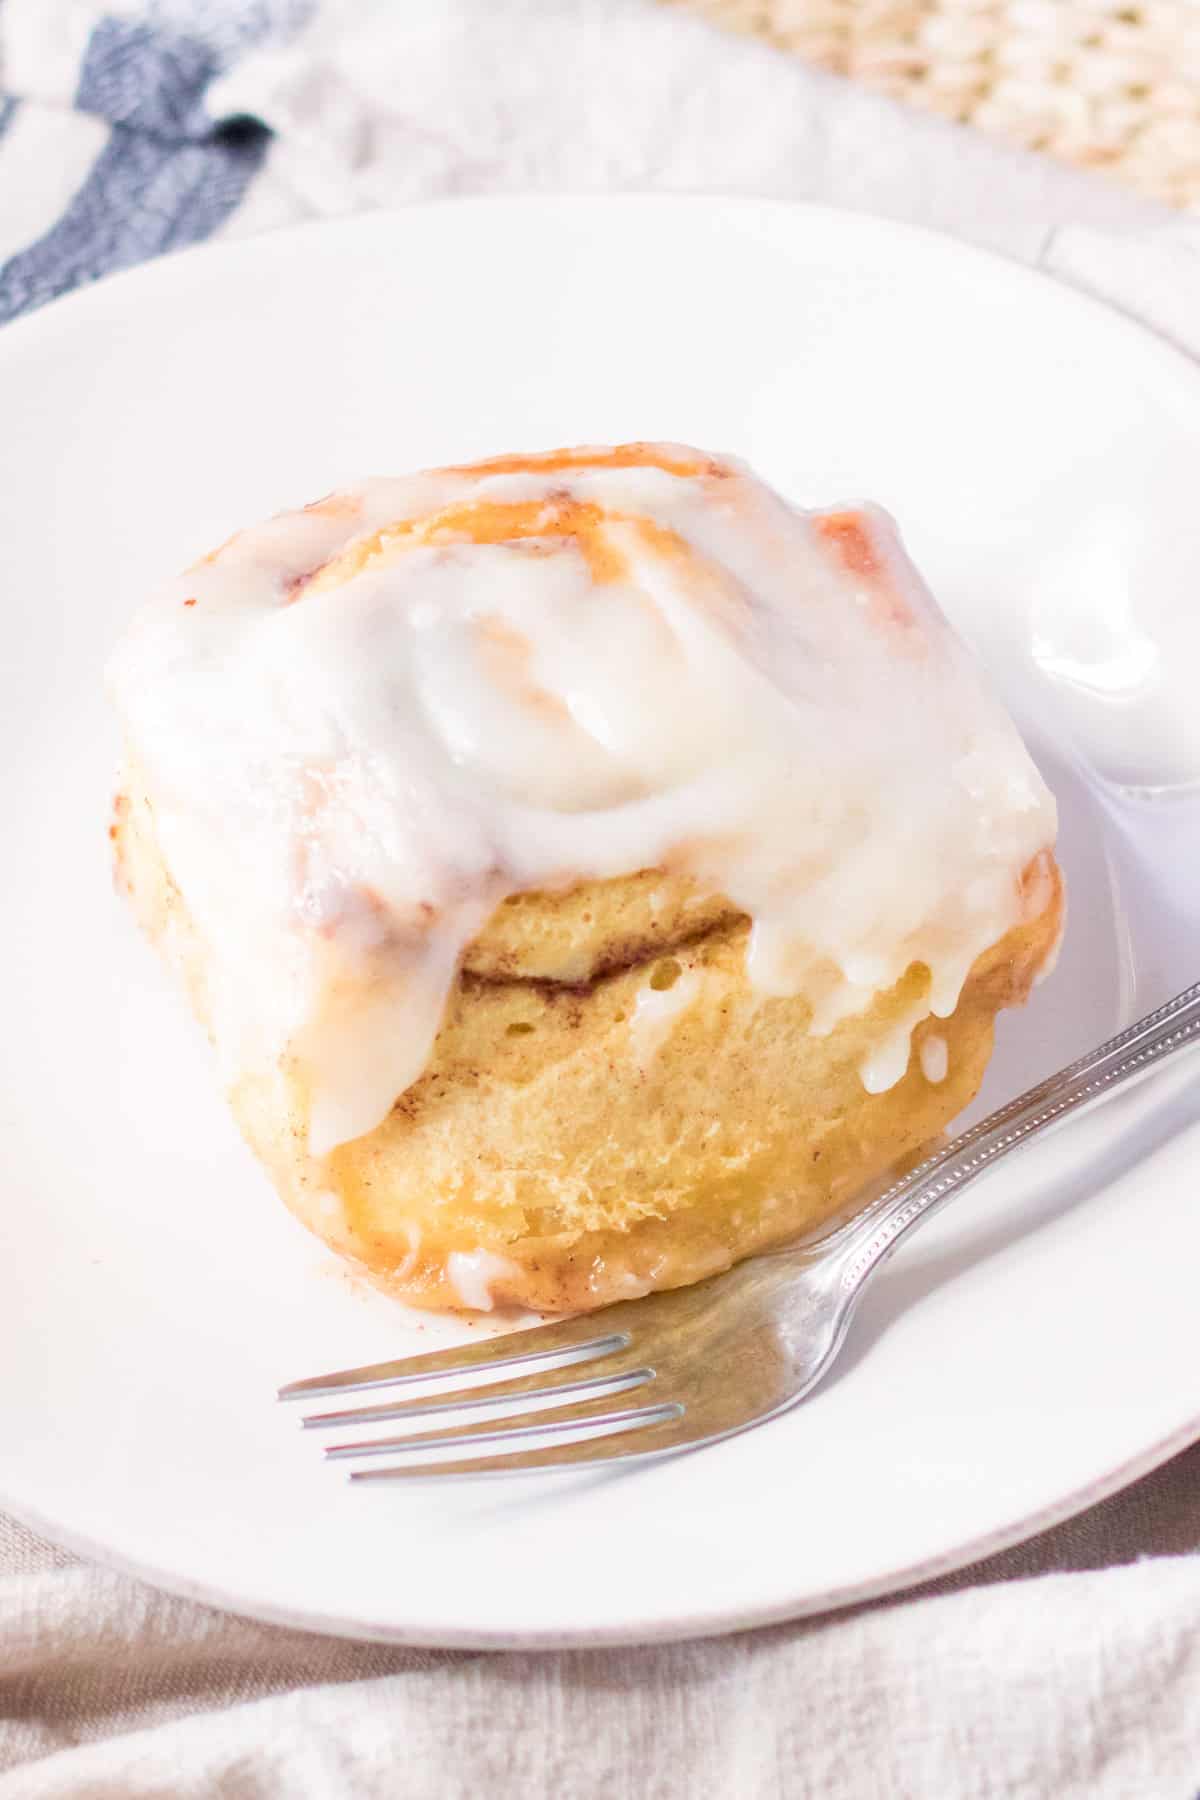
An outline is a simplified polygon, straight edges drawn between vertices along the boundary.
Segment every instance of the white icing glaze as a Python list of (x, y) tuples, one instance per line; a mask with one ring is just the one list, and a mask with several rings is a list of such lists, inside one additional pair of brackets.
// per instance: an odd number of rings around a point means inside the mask
[[(227, 1067), (285, 1067), (308, 1098), (314, 1155), (372, 1130), (424, 1067), (462, 951), (506, 893), (620, 875), (670, 862), (753, 916), (748, 974), (764, 992), (806, 994), (819, 1032), (866, 1005), (917, 960), (929, 965), (933, 987), (918, 1016), (951, 1013), (972, 960), (1028, 912), (1020, 874), (1055, 837), (1055, 806), (1018, 738), (907, 561), (888, 518), (871, 507), (835, 517), (795, 512), (742, 468), (681, 449), (654, 447), (675, 469), (612, 462), (448, 471), (369, 483), (347, 495), (246, 531), (172, 585), (135, 623), (112, 661), (109, 678), (169, 868), (213, 954), (212, 1026)], [(354, 540), (402, 520), (385, 554), (338, 586), (305, 581)], [(482, 542), (463, 505), (525, 508), (525, 525)], [(869, 1085), (900, 1077), (915, 1015), (869, 1074)]]
[(874, 1044), (860, 1066), (860, 1077), (867, 1092), (877, 1094), (888, 1090), (904, 1077), (910, 1060), (912, 1033), (916, 1025), (929, 1015), (931, 1009), (928, 997), (917, 1000), (900, 1014)]
[(521, 1272), (511, 1261), (481, 1248), (468, 1252), (451, 1252), (446, 1258), (446, 1276), (457, 1293), (461, 1304), (473, 1310), (491, 1311), (494, 1305), (493, 1284), (497, 1281), (519, 1277)]
[(930, 1032), (922, 1038), (919, 1055), (921, 1070), (926, 1080), (933, 1085), (940, 1084), (945, 1078), (948, 1071), (948, 1047), (946, 1039), (939, 1034)]
[(648, 984), (639, 991), (629, 1025), (632, 1054), (639, 1068), (646, 1072), (671, 1031), (676, 1020), (691, 1004), (699, 991), (699, 979), (693, 970), (682, 971), (671, 987), (657, 989)]

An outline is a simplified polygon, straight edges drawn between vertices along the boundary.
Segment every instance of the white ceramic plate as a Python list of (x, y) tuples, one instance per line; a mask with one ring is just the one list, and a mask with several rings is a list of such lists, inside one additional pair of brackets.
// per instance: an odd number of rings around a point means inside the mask
[[(721, 1631), (880, 1593), (975, 1558), (1098, 1498), (1199, 1435), (1195, 1074), (1167, 1075), (1006, 1167), (897, 1256), (864, 1305), (837, 1376), (794, 1414), (710, 1451), (620, 1475), (354, 1490), (272, 1395), (284, 1379), (435, 1345), (464, 1329), (409, 1314), (350, 1279), (284, 1212), (238, 1141), (214, 1090), (206, 1048), (108, 890), (105, 827), (115, 743), (97, 682), (107, 646), (146, 590), (241, 523), (359, 476), (520, 447), (664, 436), (737, 452), (800, 502), (872, 494), (893, 509), (946, 606), (1021, 717), (1060, 797), (1072, 916), (1062, 967), (1024, 1014), (1006, 1019), (984, 1102), (994, 1104), (1200, 974), (1196, 943), (1198, 816), (1188, 793), (1122, 798), (1095, 771), (1157, 783), (1200, 771), (1193, 718), (1169, 680), (1191, 658), (1200, 544), (1195, 488), (1200, 377), (1138, 328), (1044, 280), (931, 237), (859, 217), (741, 202), (620, 199), (453, 203), (189, 253), (88, 291), (0, 334), (0, 791), (5, 1025), (0, 1055), (4, 1254), (0, 1260), (0, 1504), (54, 1536), (179, 1590), (274, 1620), (399, 1641), (499, 1646), (650, 1639)], [(1070, 693), (1038, 673), (1032, 650), (1073, 683)]]

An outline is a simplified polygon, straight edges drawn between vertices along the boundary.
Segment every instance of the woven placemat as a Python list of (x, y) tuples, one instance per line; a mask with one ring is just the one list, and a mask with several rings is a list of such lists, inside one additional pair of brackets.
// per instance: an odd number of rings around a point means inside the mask
[(880, 91), (1030, 148), (1115, 176), (1148, 195), (1178, 206), (1200, 211), (1200, 0), (1149, 0), (1144, 4), (1124, 4), (1119, 0), (668, 0), (730, 27), (751, 33)]

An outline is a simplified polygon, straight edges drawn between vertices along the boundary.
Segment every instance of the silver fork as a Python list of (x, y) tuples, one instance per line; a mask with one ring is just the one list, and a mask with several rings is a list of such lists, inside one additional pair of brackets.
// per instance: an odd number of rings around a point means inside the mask
[[(467, 1345), (298, 1381), (279, 1390), (279, 1399), (308, 1400), (361, 1390), (437, 1382), (439, 1392), (307, 1415), (306, 1427), (400, 1426), (399, 1432), (329, 1446), (328, 1458), (402, 1457), (402, 1461), (352, 1471), (354, 1482), (539, 1471), (590, 1464), (627, 1463), (719, 1441), (784, 1412), (811, 1392), (834, 1362), (861, 1294), (904, 1236), (1006, 1155), (1082, 1109), (1114, 1093), (1200, 1038), (1199, 982), (1085, 1056), (996, 1111), (919, 1165), (848, 1222), (820, 1238), (747, 1261), (703, 1283), (609, 1306), (601, 1311)], [(449, 1412), (485, 1413), (478, 1422), (433, 1431), (411, 1426)], [(446, 1392), (445, 1381), (500, 1375), (502, 1379)], [(517, 1415), (497, 1419), (497, 1408)]]

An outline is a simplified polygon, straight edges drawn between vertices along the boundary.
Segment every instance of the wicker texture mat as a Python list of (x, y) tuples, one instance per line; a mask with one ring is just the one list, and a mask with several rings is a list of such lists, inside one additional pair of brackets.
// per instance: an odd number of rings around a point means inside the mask
[(670, 0), (729, 27), (752, 33), (879, 91), (1084, 167), (1103, 170), (1159, 200), (1200, 211), (1200, 0), (1148, 0), (1142, 5), (1113, 0)]

